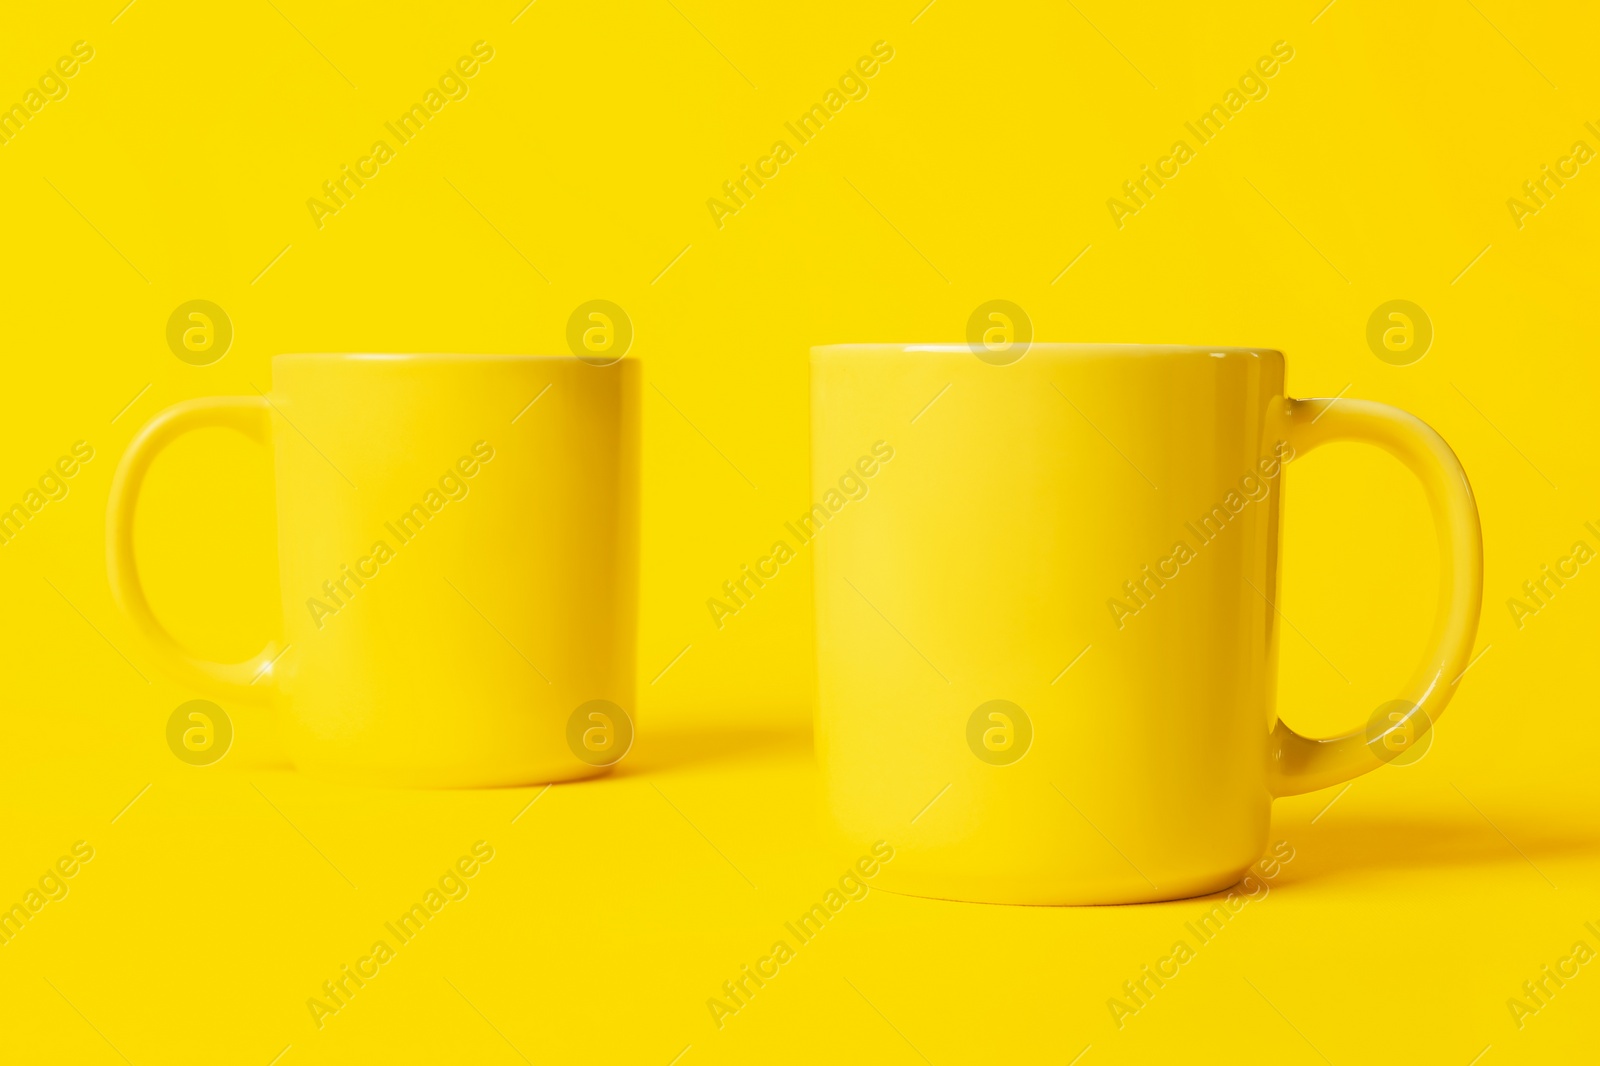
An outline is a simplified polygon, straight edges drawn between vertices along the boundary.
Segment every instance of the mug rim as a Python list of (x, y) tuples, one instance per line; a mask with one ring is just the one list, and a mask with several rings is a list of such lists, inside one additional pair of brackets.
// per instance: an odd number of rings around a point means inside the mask
[[(1284, 359), (1282, 350), (1265, 347), (1245, 347), (1228, 345), (1210, 346), (1160, 344), (1032, 341), (1027, 345), (1025, 354), (1041, 353), (1058, 355), (1155, 356), (1204, 355), (1216, 357), (1237, 356)], [(851, 355), (973, 355), (973, 347), (967, 343), (915, 343), (865, 342), (818, 345), (811, 348), (812, 356), (836, 357)]]

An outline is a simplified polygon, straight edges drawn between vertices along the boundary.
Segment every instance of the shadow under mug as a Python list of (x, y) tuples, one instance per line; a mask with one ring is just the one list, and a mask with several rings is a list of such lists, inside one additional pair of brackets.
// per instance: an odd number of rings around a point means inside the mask
[[(568, 780), (601, 774), (625, 753), (632, 737), (637, 572), (638, 364), (633, 359), (602, 366), (568, 357), (346, 354), (292, 354), (275, 357), (270, 394), (190, 400), (160, 413), (134, 438), (115, 475), (108, 518), (110, 582), (121, 606), (175, 675), (220, 699), (273, 703), (285, 747), (297, 767), (317, 774), (389, 785), (429, 787), (501, 786)], [(230, 427), (272, 449), (283, 633), (247, 662), (218, 664), (188, 652), (153, 615), (134, 560), (134, 518), (141, 486), (155, 456), (179, 435), (205, 427)]]
[[(1439, 717), (1469, 661), (1482, 598), (1482, 547), (1476, 506), (1462, 467), (1442, 438), (1413, 416), (1376, 402), (1287, 398), (1283, 355), (1275, 351), (1124, 345), (1032, 344), (1023, 358), (993, 359), (964, 345), (874, 344), (815, 348), (811, 364), (818, 696), (817, 741), (831, 820), (851, 843), (885, 840), (896, 849), (877, 884), (910, 894), (999, 903), (1131, 903), (1204, 894), (1234, 885), (1265, 851), (1272, 799), (1320, 789), (1380, 766)], [(1442, 574), (1436, 620), (1419, 668), (1367, 728), (1329, 739), (1303, 738), (1278, 718), (1276, 707), (1281, 501), (1288, 468), (1303, 453), (1334, 440), (1367, 442), (1389, 452), (1421, 480), (1437, 529)]]

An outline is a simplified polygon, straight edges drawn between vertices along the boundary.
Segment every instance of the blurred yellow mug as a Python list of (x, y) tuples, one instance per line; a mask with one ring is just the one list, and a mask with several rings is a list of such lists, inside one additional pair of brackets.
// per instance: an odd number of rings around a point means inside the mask
[[(815, 538), (817, 742), (831, 819), (849, 840), (890, 840), (897, 860), (883, 869), (883, 887), (921, 896), (1015, 904), (1127, 903), (1188, 897), (1232, 886), (1265, 851), (1272, 799), (1331, 786), (1384, 764), (1426, 732), (1449, 700), (1470, 656), (1481, 602), (1481, 533), (1467, 477), (1446, 442), (1414, 416), (1376, 402), (1287, 398), (1283, 357), (1278, 351), (1157, 346), (1035, 344), (1019, 353), (956, 345), (871, 344), (815, 348), (811, 362), (814, 510), (803, 531)], [(1364, 729), (1330, 739), (1306, 739), (1276, 717), (1280, 509), (1287, 465), (1328, 440), (1365, 441), (1394, 455), (1422, 481), (1437, 527), (1442, 574), (1435, 624), (1420, 668)]]
[[(567, 357), (345, 354), (294, 354), (275, 357), (271, 394), (190, 400), (162, 412), (134, 438), (114, 477), (108, 522), (110, 581), (120, 604), (176, 676), (224, 700), (262, 700), (279, 705), (280, 734), (297, 767), (326, 775), (390, 785), (432, 787), (497, 786), (566, 780), (601, 774), (627, 751), (632, 732), (637, 559), (638, 364), (633, 359), (602, 365)], [(135, 562), (134, 517), (140, 488), (155, 455), (181, 434), (204, 427), (229, 427), (271, 447), (274, 458), (283, 634), (246, 663), (214, 663), (187, 652), (150, 610)]]

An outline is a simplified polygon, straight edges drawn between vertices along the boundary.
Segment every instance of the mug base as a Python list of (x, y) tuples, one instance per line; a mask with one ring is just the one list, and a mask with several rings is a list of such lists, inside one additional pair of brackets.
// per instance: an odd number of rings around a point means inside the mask
[(294, 761), (295, 769), (308, 777), (337, 784), (373, 787), (433, 790), (519, 788), (589, 780), (609, 774), (613, 767), (583, 765), (530, 768), (526, 770), (485, 771), (471, 768), (384, 768), (343, 766), (305, 761)]
[(1160, 886), (1141, 879), (1130, 882), (1107, 880), (1073, 885), (1037, 877), (955, 877), (912, 873), (908, 876), (879, 878), (871, 887), (902, 896), (969, 903), (1022, 906), (1117, 906), (1176, 901), (1211, 895), (1234, 887), (1250, 872), (1250, 864), (1218, 873), (1170, 879)]

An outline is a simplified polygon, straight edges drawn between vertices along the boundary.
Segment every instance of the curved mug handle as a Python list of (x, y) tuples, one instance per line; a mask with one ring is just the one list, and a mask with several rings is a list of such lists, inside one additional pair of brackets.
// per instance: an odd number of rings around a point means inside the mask
[(108, 512), (107, 539), (109, 579), (116, 600), (170, 670), (184, 681), (226, 697), (252, 702), (270, 702), (276, 693), (269, 670), (279, 654), (276, 642), (269, 642), (258, 654), (243, 662), (223, 663), (197, 656), (181, 645), (155, 616), (145, 594), (134, 553), (133, 524), (139, 493), (155, 455), (181, 435), (199, 428), (227, 427), (265, 445), (270, 441), (269, 404), (264, 397), (206, 397), (183, 402), (161, 412), (135, 436), (122, 458), (112, 482)]
[(1411, 742), (1432, 726), (1450, 700), (1467, 665), (1477, 630), (1482, 596), (1482, 542), (1478, 512), (1466, 474), (1449, 445), (1426, 423), (1399, 409), (1372, 401), (1333, 399), (1287, 400), (1285, 432), (1297, 455), (1334, 440), (1357, 441), (1376, 445), (1405, 464), (1423, 485), (1436, 526), (1442, 570), (1435, 622), (1422, 662), (1402, 690), (1400, 699), (1409, 707), (1375, 736), (1365, 730), (1327, 739), (1304, 738), (1279, 719), (1271, 737), (1270, 789), (1275, 797), (1298, 795), (1354, 778), (1392, 760), (1395, 738)]

